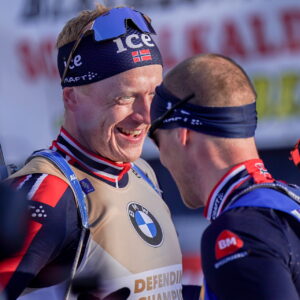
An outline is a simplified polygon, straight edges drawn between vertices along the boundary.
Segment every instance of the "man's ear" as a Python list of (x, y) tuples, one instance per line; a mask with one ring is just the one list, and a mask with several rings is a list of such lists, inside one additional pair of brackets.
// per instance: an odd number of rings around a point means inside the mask
[(74, 111), (76, 108), (77, 103), (77, 99), (75, 91), (76, 90), (72, 87), (65, 87), (63, 90), (63, 97), (64, 105), (65, 109), (67, 109), (71, 111)]
[(177, 138), (178, 138), (180, 143), (184, 146), (186, 146), (188, 144), (190, 136), (190, 130), (186, 128), (178, 128), (176, 132), (177, 132)]

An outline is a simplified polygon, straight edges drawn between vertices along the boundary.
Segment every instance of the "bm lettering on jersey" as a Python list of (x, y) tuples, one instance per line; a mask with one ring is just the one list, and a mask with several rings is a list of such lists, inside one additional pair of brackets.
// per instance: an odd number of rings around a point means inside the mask
[(224, 249), (231, 246), (232, 245), (237, 245), (237, 242), (235, 237), (230, 237), (232, 238), (227, 238), (223, 240), (218, 241), (218, 243), (219, 249), (223, 250)]
[(137, 34), (130, 34), (132, 35), (128, 35), (123, 42), (121, 38), (114, 39), (113, 42), (117, 45), (118, 51), (117, 49), (117, 53), (120, 53), (128, 50), (128, 48), (132, 49), (136, 49), (144, 47), (145, 46), (152, 47), (156, 46), (155, 45), (150, 35), (146, 34), (141, 34), (140, 36)]
[(216, 241), (215, 248), (215, 253), (216, 259), (220, 259), (236, 252), (243, 247), (244, 243), (240, 237), (234, 233), (228, 230), (223, 230), (219, 235)]

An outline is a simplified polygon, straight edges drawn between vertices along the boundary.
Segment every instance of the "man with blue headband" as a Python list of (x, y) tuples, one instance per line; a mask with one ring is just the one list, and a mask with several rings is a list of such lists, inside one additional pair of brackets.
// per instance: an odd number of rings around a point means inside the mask
[(191, 208), (205, 207), (204, 214), (211, 223), (204, 232), (201, 243), (201, 251), (205, 285), (204, 299), (238, 300), (280, 300), (284, 299), (295, 300), (300, 298), (300, 191), (298, 187), (275, 180), (265, 167), (263, 162), (259, 157), (254, 138), (256, 126), (256, 93), (245, 71), (229, 58), (213, 54), (206, 54), (192, 57), (179, 64), (167, 74), (161, 85), (156, 88), (156, 94), (153, 100), (151, 110), (152, 125), (149, 132), (150, 136), (159, 146), (161, 163), (168, 168), (177, 184), (184, 203)]
[[(138, 300), (159, 299), (182, 299), (182, 259), (178, 239), (168, 208), (162, 199), (153, 170), (140, 157), (144, 140), (150, 126), (150, 107), (156, 86), (162, 81), (162, 61), (160, 53), (153, 39), (154, 30), (148, 17), (137, 11), (126, 7), (109, 9), (99, 5), (95, 11), (84, 11), (65, 25), (57, 40), (58, 54), (58, 66), (61, 78), (65, 111), (63, 125), (57, 138), (48, 150), (36, 152), (22, 169), (13, 175), (13, 184), (28, 194), (30, 209), (30, 224), (26, 241), (22, 250), (12, 258), (0, 263), (0, 283), (9, 299), (16, 299), (21, 293), (28, 294), (19, 299), (77, 299), (75, 292), (80, 294), (79, 299), (134, 299)], [(70, 279), (74, 285), (71, 289)]]

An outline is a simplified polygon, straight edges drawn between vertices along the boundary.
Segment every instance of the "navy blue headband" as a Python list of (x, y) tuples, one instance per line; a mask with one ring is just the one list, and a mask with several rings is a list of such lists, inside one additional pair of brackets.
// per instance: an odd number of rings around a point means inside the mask
[[(138, 67), (156, 64), (162, 65), (162, 59), (158, 48), (149, 33), (141, 33), (138, 29), (128, 28), (126, 35), (111, 40), (96, 42), (92, 34), (83, 37), (78, 47), (72, 56), (72, 58), (67, 75), (62, 83), (62, 87), (83, 85), (102, 80), (128, 70)], [(75, 42), (71, 42), (59, 48), (57, 62), (60, 75), (62, 78), (67, 60)]]
[[(173, 113), (154, 126), (161, 129), (167, 129), (179, 127), (182, 127), (197, 131), (208, 135), (231, 138), (242, 138), (253, 137), (254, 135), (257, 123), (256, 104), (253, 103), (241, 106), (221, 107), (209, 107), (196, 105), (188, 103), (185, 103), (175, 109)], [(151, 109), (151, 119), (152, 123), (165, 113), (180, 100), (168, 91), (163, 84), (156, 88), (156, 94), (152, 102)], [(154, 132), (155, 128), (152, 128), (152, 133)]]

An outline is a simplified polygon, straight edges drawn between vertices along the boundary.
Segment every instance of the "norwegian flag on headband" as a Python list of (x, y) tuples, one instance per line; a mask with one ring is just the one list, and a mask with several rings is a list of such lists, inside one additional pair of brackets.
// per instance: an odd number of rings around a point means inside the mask
[(143, 61), (147, 61), (152, 60), (152, 58), (151, 53), (149, 49), (145, 49), (141, 50), (133, 51), (132, 54), (131, 52), (133, 60), (135, 63)]

